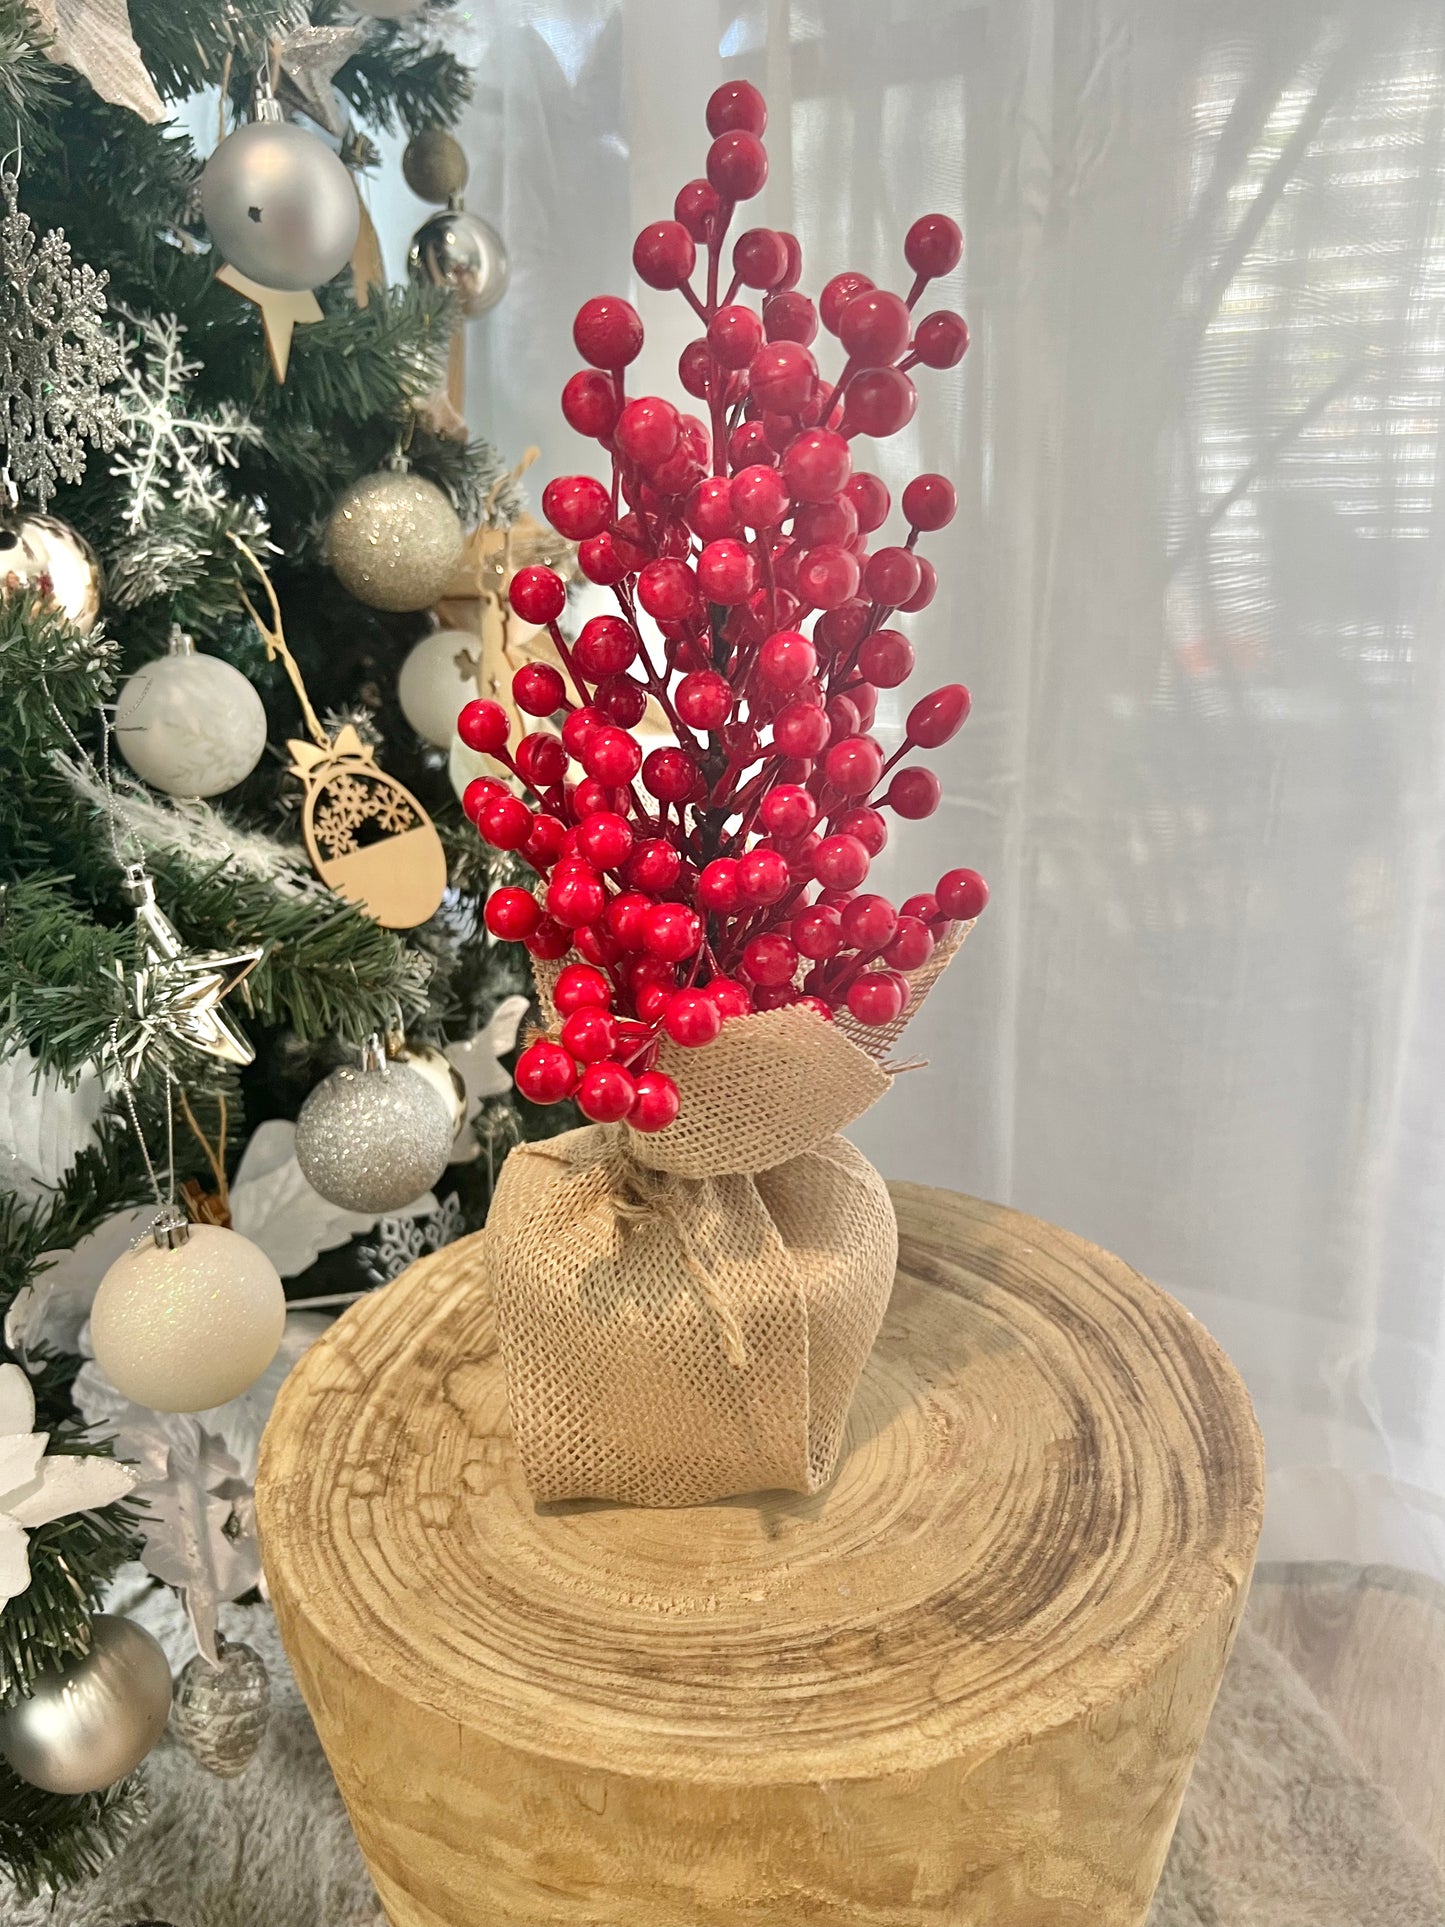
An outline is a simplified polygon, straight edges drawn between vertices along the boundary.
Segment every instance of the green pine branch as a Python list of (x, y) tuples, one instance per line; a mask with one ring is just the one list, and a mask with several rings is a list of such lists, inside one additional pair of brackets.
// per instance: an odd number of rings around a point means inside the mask
[(60, 1889), (97, 1874), (144, 1814), (139, 1780), (134, 1778), (102, 1793), (72, 1798), (47, 1793), (26, 1783), (0, 1761), (0, 1876), (9, 1877), (21, 1902), (32, 1900), (47, 1889)]

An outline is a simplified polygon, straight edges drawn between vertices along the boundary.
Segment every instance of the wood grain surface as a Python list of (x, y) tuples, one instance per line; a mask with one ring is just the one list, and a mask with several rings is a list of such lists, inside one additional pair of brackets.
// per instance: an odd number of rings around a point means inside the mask
[(1117, 1259), (1051, 1226), (947, 1192), (895, 1185), (902, 1253), (892, 1306), (854, 1408), (840, 1473), (819, 1496), (765, 1495), (674, 1511), (531, 1503), (512, 1450), (482, 1254), (475, 1239), (450, 1247), (349, 1311), (287, 1379), (264, 1442), (258, 1497), (266, 1569), (283, 1635), (394, 1927), (798, 1927), (813, 1921), (858, 1927), (1135, 1927), (1144, 1919), (1246, 1592), (1263, 1507), (1260, 1445), (1244, 1388), (1200, 1325)]

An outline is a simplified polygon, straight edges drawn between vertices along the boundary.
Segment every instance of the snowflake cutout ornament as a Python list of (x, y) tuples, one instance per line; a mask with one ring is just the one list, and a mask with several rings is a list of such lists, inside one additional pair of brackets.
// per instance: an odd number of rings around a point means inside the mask
[(47, 1454), (48, 1434), (34, 1432), (35, 1398), (29, 1379), (17, 1364), (0, 1364), (0, 1607), (26, 1592), (30, 1583), (28, 1537), (31, 1530), (73, 1513), (98, 1509), (130, 1493), (137, 1481), (130, 1467), (98, 1454)]
[(106, 322), (106, 274), (74, 263), (62, 229), (50, 229), (37, 242), (28, 217), (19, 210), (17, 175), (0, 168), (0, 409), (0, 437), (10, 481), (44, 509), (59, 482), (78, 483), (85, 468), (85, 445), (112, 450), (125, 432), (119, 402), (107, 389), (121, 375), (121, 348)]
[(238, 406), (226, 400), (213, 410), (201, 410), (188, 400), (187, 391), (204, 364), (185, 353), (181, 340), (186, 330), (175, 316), (145, 317), (121, 308), (116, 310), (135, 333), (121, 329), (122, 364), (117, 404), (125, 424), (125, 439), (110, 472), (127, 483), (128, 497), (124, 525), (132, 533), (147, 528), (168, 504), (202, 517), (219, 516), (227, 505), (227, 492), (219, 474), (220, 467), (237, 467), (239, 447), (260, 443), (260, 430)]

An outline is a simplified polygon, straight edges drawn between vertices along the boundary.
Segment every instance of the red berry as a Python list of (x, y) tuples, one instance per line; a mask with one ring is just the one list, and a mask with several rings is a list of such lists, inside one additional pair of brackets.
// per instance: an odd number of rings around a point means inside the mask
[(698, 400), (709, 400), (714, 382), (724, 382), (727, 378), (719, 373), (718, 366), (706, 341), (701, 339), (688, 343), (681, 352), (678, 364), (679, 379), (685, 391)]
[(858, 666), (861, 673), (875, 686), (887, 689), (898, 687), (905, 681), (915, 666), (915, 653), (907, 637), (897, 630), (885, 628), (876, 631), (864, 640), (859, 651)]
[(746, 902), (761, 906), (777, 902), (786, 892), (790, 883), (789, 866), (781, 853), (771, 848), (759, 847), (743, 855), (738, 861), (738, 882)]
[(828, 1022), (834, 1021), (833, 1011), (824, 999), (816, 995), (799, 996), (794, 1001), (794, 1007), (808, 1010)]
[(951, 870), (940, 879), (935, 892), (942, 913), (948, 920), (971, 921), (979, 915), (989, 900), (988, 885), (976, 871), (967, 868)]
[(554, 961), (566, 955), (572, 946), (572, 933), (552, 917), (544, 916), (534, 930), (525, 941), (527, 949), (534, 958), (545, 961)]
[(565, 684), (559, 671), (549, 663), (526, 663), (513, 675), (512, 694), (518, 708), (530, 715), (538, 717), (549, 716), (562, 706), (566, 698)]
[(587, 817), (578, 827), (577, 836), (579, 849), (588, 862), (598, 870), (610, 870), (620, 867), (630, 855), (634, 842), (634, 836), (630, 825), (621, 815), (608, 811), (600, 811)]
[(635, 994), (635, 1001), (639, 1018), (647, 1025), (655, 1025), (660, 1022), (662, 1014), (672, 993), (670, 989), (660, 984), (648, 982), (642, 985)]
[(845, 393), (844, 429), (876, 437), (885, 437), (899, 431), (911, 421), (917, 402), (916, 388), (907, 375), (893, 367), (871, 367), (863, 370), (851, 380)]
[(798, 964), (798, 950), (789, 938), (777, 932), (763, 932), (749, 941), (742, 954), (742, 967), (756, 985), (773, 986), (791, 983)]
[(906, 899), (900, 907), (900, 916), (914, 918), (930, 926), (939, 921), (943, 916), (936, 896), (931, 893), (919, 893)]
[(752, 396), (761, 407), (772, 412), (796, 414), (810, 398), (817, 375), (817, 365), (809, 350), (796, 342), (780, 341), (765, 344), (753, 358), (749, 366), (749, 380)]
[(716, 914), (729, 915), (739, 909), (744, 900), (739, 874), (738, 860), (722, 856), (707, 863), (699, 875), (696, 894), (698, 903), (705, 909)]
[(655, 222), (641, 230), (635, 240), (632, 257), (634, 269), (645, 284), (657, 290), (677, 289), (692, 273), (696, 256), (694, 241), (687, 228), (677, 220)]
[(596, 368), (614, 370), (632, 363), (643, 345), (643, 326), (635, 308), (621, 297), (605, 295), (588, 299), (578, 311), (573, 324), (574, 342), (583, 359)]
[(728, 442), (728, 461), (735, 473), (755, 464), (768, 465), (776, 462), (776, 454), (769, 445), (764, 424), (761, 420), (748, 419), (739, 422), (730, 435)]
[[(754, 228), (740, 235), (734, 244), (732, 258), (734, 272), (742, 285), (759, 290), (765, 290), (777, 286), (788, 269), (788, 252), (781, 235), (769, 228)], [(761, 132), (760, 128), (748, 131)]]
[[(646, 985), (661, 986), (670, 995), (676, 986), (675, 966), (670, 962), (652, 953), (643, 953), (632, 958), (627, 967), (628, 982), (635, 998)], [(647, 909), (656, 907), (649, 903)], [(642, 920), (646, 923), (646, 911)]]
[(827, 715), (822, 708), (803, 700), (795, 700), (779, 711), (773, 722), (773, 740), (776, 747), (791, 757), (813, 758), (822, 750), (828, 740), (829, 726)]
[(622, 545), (618, 544), (609, 530), (585, 540), (579, 546), (579, 565), (589, 580), (603, 587), (610, 587), (623, 580), (631, 571), (631, 566), (624, 557)]
[(768, 177), (768, 161), (765, 148), (755, 133), (740, 129), (721, 134), (711, 143), (706, 162), (707, 178), (721, 197), (733, 202), (751, 199), (760, 192)]
[(525, 1098), (540, 1105), (556, 1103), (570, 1095), (577, 1085), (577, 1067), (570, 1054), (558, 1044), (546, 1039), (540, 1039), (525, 1048), (517, 1062), (513, 1079)]
[(698, 558), (696, 566), (697, 579), (702, 592), (710, 601), (729, 607), (745, 602), (756, 586), (756, 563), (752, 552), (746, 544), (734, 538), (724, 537), (707, 544)]
[(917, 274), (931, 279), (947, 274), (957, 266), (962, 254), (963, 238), (957, 222), (942, 214), (929, 214), (919, 218), (910, 227), (905, 238), (904, 251), (906, 262)]
[(595, 730), (605, 725), (606, 719), (592, 706), (584, 705), (569, 712), (562, 725), (562, 741), (570, 756), (581, 761), (585, 744)]
[(838, 494), (847, 482), (851, 472), (851, 455), (848, 443), (843, 437), (828, 430), (817, 428), (800, 433), (782, 455), (781, 470), (796, 503), (823, 502)]
[(538, 565), (530, 565), (519, 570), (513, 578), (508, 593), (512, 609), (522, 621), (541, 627), (556, 619), (566, 607), (566, 588), (560, 576), (549, 568)]
[(856, 1020), (867, 1026), (879, 1026), (891, 1023), (901, 1015), (907, 1000), (907, 985), (895, 972), (884, 970), (867, 971), (853, 982), (847, 993), (847, 1007)]
[(595, 694), (596, 707), (612, 723), (624, 729), (634, 728), (643, 719), (647, 708), (647, 693), (641, 684), (624, 675), (614, 673), (599, 682)]
[[(592, 777), (584, 777), (571, 792), (569, 799), (574, 822), (578, 825), (594, 814), (606, 812), (622, 815), (626, 813), (629, 803), (628, 790), (611, 786)], [(576, 854), (574, 831), (572, 853)]]
[(877, 476), (865, 471), (853, 473), (844, 491), (856, 511), (859, 531), (867, 535), (881, 526), (888, 516), (891, 504), (888, 489)]
[(894, 934), (883, 952), (884, 961), (892, 968), (906, 972), (918, 969), (929, 959), (935, 946), (933, 935), (927, 924), (917, 917), (900, 913)]
[(882, 776), (883, 752), (875, 740), (862, 735), (845, 738), (831, 747), (824, 758), (824, 771), (828, 783), (845, 795), (862, 795), (872, 790)]
[(802, 269), (802, 253), (801, 246), (796, 236), (786, 230), (780, 230), (780, 235), (788, 254), (788, 265), (779, 286), (780, 290), (785, 292), (794, 289), (801, 277)]
[(817, 336), (819, 324), (817, 310), (809, 298), (795, 292), (780, 292), (766, 299), (763, 309), (763, 324), (768, 341), (793, 341), (808, 347)]
[(736, 534), (737, 521), (732, 508), (731, 483), (724, 477), (707, 477), (697, 483), (688, 499), (685, 515), (688, 524), (705, 543)]
[(798, 994), (791, 984), (759, 985), (754, 992), (754, 1005), (757, 1010), (766, 1011), (788, 1007), (798, 1002)]
[(683, 904), (667, 902), (653, 904), (643, 918), (643, 941), (649, 953), (670, 963), (677, 963), (694, 955), (700, 947), (703, 936), (702, 920), (694, 910)]
[(587, 964), (574, 964), (566, 967), (560, 972), (553, 989), (553, 1001), (559, 1013), (566, 1016), (581, 1008), (609, 1009), (612, 1001), (612, 991), (608, 980), (601, 970)]
[(870, 369), (895, 363), (907, 349), (911, 331), (911, 314), (905, 302), (896, 294), (875, 288), (856, 294), (845, 306), (839, 319), (837, 332), (844, 348), (852, 359)]
[(610, 434), (617, 420), (619, 404), (615, 386), (606, 374), (594, 368), (577, 371), (565, 384), (561, 400), (563, 414), (569, 425), (578, 433), (600, 439)]
[(638, 844), (627, 864), (625, 876), (629, 888), (641, 890), (656, 898), (677, 884), (682, 870), (682, 857), (678, 850), (664, 838), (654, 838)]
[(906, 726), (907, 741), (931, 750), (949, 741), (957, 732), (969, 714), (971, 700), (968, 689), (961, 684), (945, 685), (921, 698), (910, 710)]
[(933, 600), (937, 587), (937, 573), (932, 563), (925, 557), (917, 557), (920, 574), (920, 586), (910, 598), (899, 606), (906, 613), (915, 613), (927, 607)]
[(904, 489), (901, 503), (904, 515), (913, 527), (930, 532), (943, 528), (952, 520), (957, 508), (957, 492), (953, 484), (944, 476), (934, 473), (925, 473), (914, 478)]
[(706, 123), (710, 134), (718, 136), (731, 131), (743, 131), (759, 136), (765, 131), (767, 119), (766, 101), (760, 91), (751, 83), (745, 80), (723, 82), (710, 96), (706, 110)]
[(679, 718), (692, 729), (712, 732), (722, 727), (731, 712), (734, 691), (724, 676), (715, 671), (701, 669), (684, 676), (677, 686), (673, 699)]
[(776, 469), (759, 463), (742, 468), (733, 478), (730, 491), (730, 504), (736, 523), (761, 531), (775, 529), (785, 519), (792, 505), (788, 486)]
[(874, 602), (891, 607), (899, 606), (916, 591), (921, 578), (918, 558), (908, 549), (901, 546), (888, 546), (875, 551), (868, 559), (863, 577), (865, 589)]
[(704, 1046), (714, 1041), (722, 1027), (722, 1016), (717, 1006), (705, 992), (693, 990), (680, 990), (670, 998), (663, 1012), (662, 1023), (671, 1039), (681, 1046), (692, 1048)]
[(543, 512), (558, 532), (570, 540), (580, 540), (602, 533), (612, 518), (611, 498), (607, 489), (593, 477), (581, 475), (556, 478), (544, 489), (542, 501)]
[(584, 1072), (577, 1093), (577, 1103), (583, 1114), (594, 1122), (608, 1124), (621, 1122), (628, 1117), (636, 1103), (636, 1086), (630, 1073), (619, 1063), (605, 1061), (591, 1064)]
[(888, 840), (888, 830), (886, 822), (878, 809), (866, 805), (852, 809), (836, 820), (836, 833), (856, 837), (871, 858), (880, 854)]
[(858, 560), (849, 550), (831, 545), (822, 545), (805, 554), (797, 573), (798, 592), (812, 605), (824, 609), (832, 609), (852, 599), (858, 593), (860, 574)]
[(819, 881), (831, 889), (855, 890), (866, 878), (870, 860), (864, 844), (855, 836), (835, 833), (821, 842), (814, 854), (813, 869)]
[(818, 804), (807, 789), (797, 784), (779, 784), (765, 795), (759, 808), (759, 822), (767, 833), (787, 842), (804, 835), (810, 830), (818, 815)]
[(609, 903), (606, 915), (608, 931), (624, 950), (635, 951), (641, 949), (644, 916), (652, 900), (637, 890), (627, 890), (614, 897)]
[(641, 765), (642, 752), (635, 739), (625, 731), (614, 726), (605, 724), (592, 730), (586, 737), (581, 759), (588, 774), (600, 783), (613, 787), (624, 787), (635, 777)]
[(759, 650), (757, 658), (758, 673), (774, 690), (794, 691), (810, 679), (817, 667), (816, 652), (811, 642), (801, 634), (793, 631), (781, 631), (766, 640)]
[(458, 716), (457, 731), (463, 743), (476, 752), (496, 755), (506, 747), (510, 733), (510, 719), (500, 704), (489, 700), (473, 700), (465, 705)]
[(860, 294), (873, 288), (874, 284), (867, 275), (853, 271), (845, 271), (834, 276), (825, 284), (819, 299), (819, 312), (823, 327), (835, 336), (838, 332), (842, 315), (847, 306)]
[(483, 809), (494, 797), (508, 793), (505, 785), (493, 778), (479, 777), (469, 782), (463, 791), (462, 802), (464, 812), (474, 825), (478, 823)]
[(597, 1063), (611, 1057), (615, 1052), (619, 1038), (617, 1019), (610, 1013), (599, 1008), (584, 1006), (571, 1013), (562, 1024), (561, 1040), (564, 1047), (574, 1058), (585, 1064)]
[(503, 940), (518, 941), (526, 938), (536, 927), (541, 918), (541, 909), (529, 891), (513, 886), (505, 886), (492, 892), (486, 903), (484, 917), (487, 929), (495, 936)]
[(732, 304), (720, 308), (708, 323), (707, 342), (711, 353), (720, 366), (729, 370), (739, 370), (748, 366), (763, 344), (763, 325), (757, 314), (746, 305)]
[(527, 842), (522, 847), (522, 853), (538, 872), (544, 871), (558, 856), (567, 833), (565, 827), (556, 816), (540, 812), (535, 818)]
[(709, 241), (713, 222), (719, 211), (720, 199), (716, 189), (706, 180), (696, 179), (685, 184), (675, 197), (674, 216), (697, 244)]
[(843, 945), (841, 912), (835, 907), (817, 904), (796, 912), (791, 923), (792, 940), (801, 954), (814, 961), (824, 960), (834, 955)]
[(829, 743), (836, 743), (861, 732), (861, 714), (859, 709), (848, 696), (835, 696), (828, 702), (826, 713), (830, 727)]
[(489, 801), (482, 810), (477, 826), (482, 837), (495, 849), (516, 850), (523, 848), (531, 831), (533, 820), (531, 811), (515, 796), (505, 794)]
[(697, 580), (692, 570), (683, 561), (673, 558), (662, 558), (647, 563), (639, 574), (637, 588), (638, 600), (645, 611), (659, 621), (683, 621), (695, 614), (699, 606)]
[(618, 419), (614, 439), (619, 453), (627, 460), (649, 471), (653, 470), (672, 456), (678, 447), (680, 432), (680, 416), (673, 404), (657, 396), (643, 396), (626, 403)]
[(639, 648), (639, 638), (633, 626), (619, 615), (602, 614), (591, 618), (584, 623), (573, 647), (574, 658), (581, 673), (592, 681), (625, 671), (635, 659)]
[(705, 988), (705, 994), (715, 1003), (724, 1022), (732, 1018), (750, 1014), (753, 1007), (752, 995), (745, 985), (730, 978), (718, 977), (710, 981)]
[(628, 1113), (627, 1122), (632, 1128), (648, 1133), (663, 1130), (675, 1120), (680, 1107), (680, 1094), (674, 1081), (664, 1073), (656, 1070), (642, 1073), (635, 1079), (634, 1088), (635, 1097), (633, 1109)]
[(935, 813), (941, 799), (941, 783), (934, 771), (918, 766), (899, 771), (895, 776), (883, 801), (901, 817), (910, 820), (921, 820)]
[(823, 544), (849, 546), (857, 532), (856, 513), (846, 495), (840, 493), (826, 501), (806, 504), (796, 511), (793, 523), (793, 540), (804, 551)]
[(888, 899), (878, 894), (865, 894), (853, 898), (841, 912), (842, 932), (845, 944), (851, 948), (863, 951), (877, 951), (891, 941), (898, 925), (898, 911)]
[(924, 318), (917, 326), (914, 337), (914, 352), (922, 364), (935, 369), (947, 369), (956, 366), (966, 352), (969, 341), (969, 331), (962, 316), (953, 311), (938, 311)]
[(697, 782), (698, 770), (691, 757), (683, 749), (669, 746), (656, 749), (648, 755), (642, 765), (642, 782), (647, 791), (659, 800), (672, 803), (681, 803), (690, 796)]
[(541, 791), (564, 780), (568, 764), (567, 753), (561, 741), (555, 736), (541, 732), (531, 732), (517, 745), (515, 757), (518, 773), (534, 791)]
[(555, 870), (546, 890), (546, 908), (549, 914), (565, 927), (573, 930), (594, 922), (602, 916), (606, 903), (606, 891), (600, 877), (587, 866)]

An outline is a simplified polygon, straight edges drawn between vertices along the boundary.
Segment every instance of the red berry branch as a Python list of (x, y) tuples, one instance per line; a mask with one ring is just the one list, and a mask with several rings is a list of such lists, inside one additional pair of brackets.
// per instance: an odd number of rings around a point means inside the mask
[[(516, 1066), (518, 1088), (541, 1104), (575, 1095), (588, 1118), (659, 1131), (678, 1115), (678, 1086), (655, 1066), (662, 1037), (689, 1048), (711, 1044), (728, 1019), (799, 1003), (827, 1020), (843, 1007), (863, 1026), (894, 1023), (946, 925), (978, 916), (989, 894), (978, 873), (960, 867), (899, 906), (862, 888), (894, 817), (921, 820), (939, 805), (939, 778), (909, 755), (946, 744), (968, 717), (969, 691), (956, 682), (925, 694), (910, 708), (903, 745), (889, 758), (871, 734), (879, 690), (901, 687), (914, 668), (914, 650), (895, 619), (929, 606), (937, 578), (917, 542), (951, 522), (957, 493), (942, 475), (918, 475), (901, 494), (907, 540), (868, 549), (891, 512), (884, 482), (852, 466), (855, 439), (893, 435), (911, 420), (918, 400), (911, 369), (955, 367), (969, 342), (963, 317), (947, 310), (913, 316), (927, 284), (957, 266), (963, 244), (957, 223), (940, 214), (915, 221), (903, 246), (914, 279), (906, 299), (851, 271), (832, 277), (815, 303), (797, 290), (802, 254), (792, 234), (750, 228), (723, 254), (736, 207), (766, 183), (765, 101), (748, 82), (733, 82), (709, 99), (707, 174), (678, 193), (673, 215), (638, 234), (632, 264), (646, 286), (682, 295), (705, 330), (680, 356), (679, 379), (708, 419), (652, 395), (628, 396), (624, 376), (645, 338), (638, 312), (620, 296), (595, 296), (577, 311), (573, 338), (587, 365), (564, 384), (563, 415), (611, 457), (610, 482), (576, 474), (550, 483), (542, 507), (593, 582), (613, 589), (620, 613), (591, 617), (570, 647), (557, 624), (567, 600), (562, 580), (546, 567), (519, 570), (509, 593), (521, 620), (549, 628), (572, 687), (554, 666), (527, 664), (512, 681), (517, 708), (544, 724), (512, 745), (507, 714), (496, 702), (470, 702), (457, 722), (462, 740), (507, 768), (521, 792), (488, 777), (468, 786), (464, 807), (488, 844), (523, 855), (545, 887), (496, 889), (484, 913), (494, 936), (524, 941), (536, 959), (567, 962), (554, 987), (561, 1034), (531, 1043)], [(678, 739), (645, 755), (633, 734), (652, 697)], [(839, 340), (845, 360), (835, 381), (821, 375), (812, 348), (820, 325)], [(638, 612), (656, 626), (649, 646)]]

